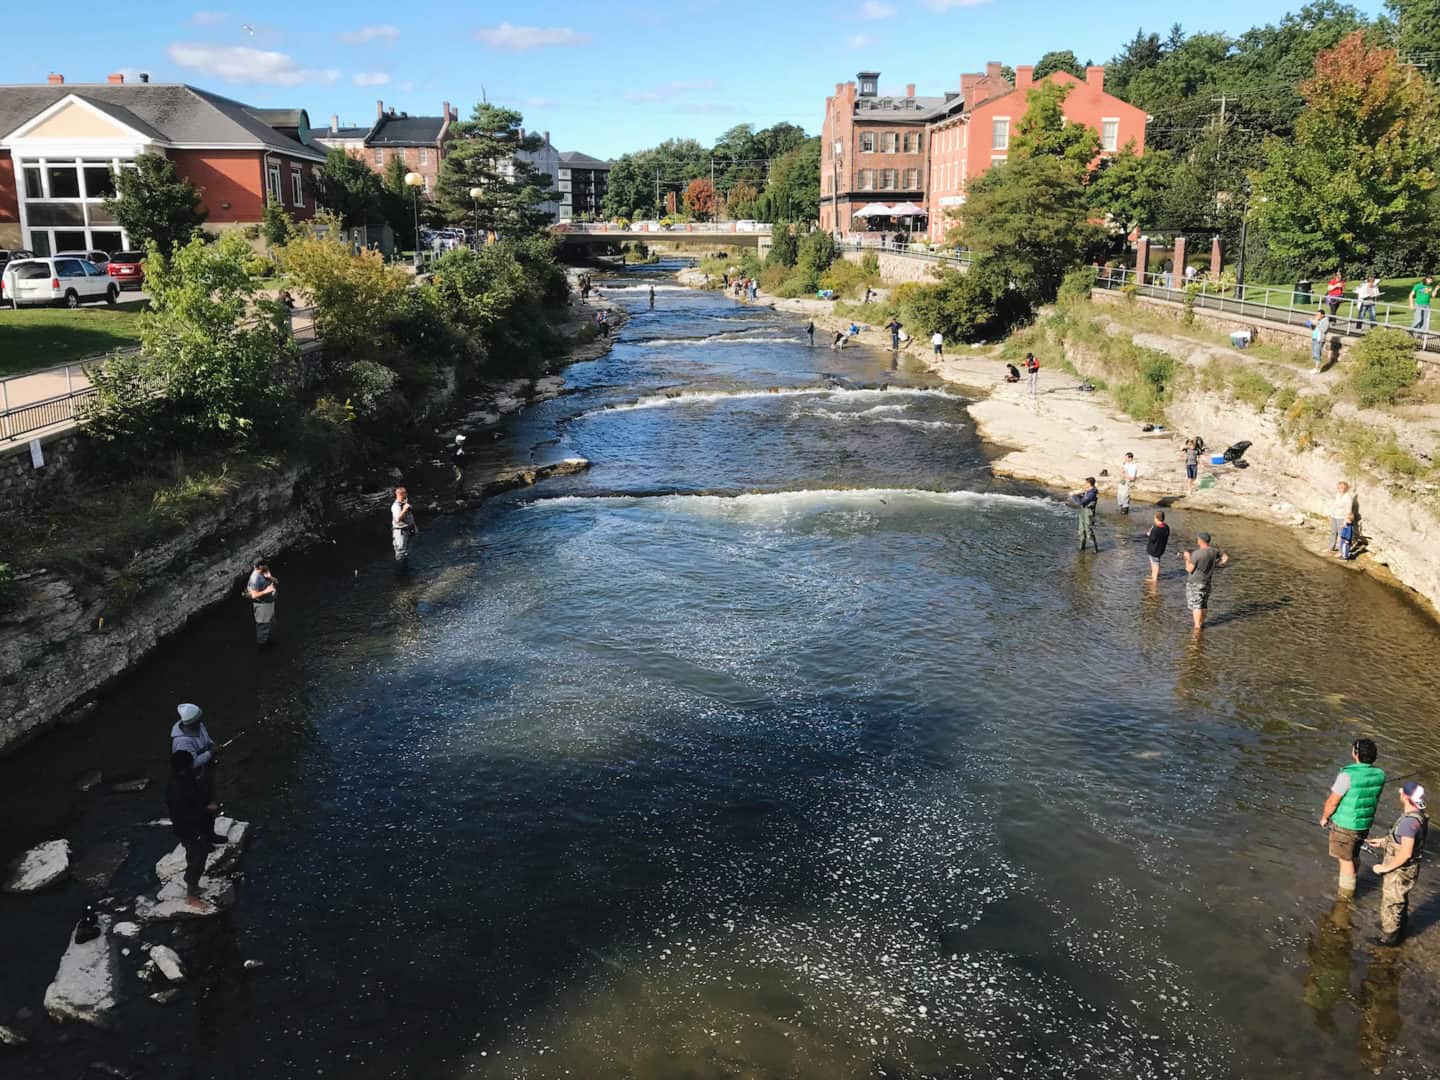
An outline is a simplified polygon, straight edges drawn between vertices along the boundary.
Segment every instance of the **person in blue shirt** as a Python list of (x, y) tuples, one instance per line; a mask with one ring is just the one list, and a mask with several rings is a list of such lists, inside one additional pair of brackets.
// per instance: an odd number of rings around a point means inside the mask
[(1095, 532), (1095, 523), (1098, 506), (1098, 491), (1094, 476), (1086, 478), (1087, 489), (1072, 495), (1072, 501), (1077, 505), (1078, 513), (1079, 549), (1084, 552), (1088, 540), (1098, 554), (1098, 543)]
[(1399, 795), (1402, 814), (1383, 840), (1366, 840), (1367, 847), (1382, 849), (1384, 859), (1372, 867), (1374, 873), (1383, 878), (1381, 909), (1382, 934), (1375, 943), (1385, 946), (1397, 945), (1404, 930), (1408, 912), (1408, 897), (1417, 879), (1428, 827), (1425, 789), (1421, 784), (1411, 781), (1402, 785)]

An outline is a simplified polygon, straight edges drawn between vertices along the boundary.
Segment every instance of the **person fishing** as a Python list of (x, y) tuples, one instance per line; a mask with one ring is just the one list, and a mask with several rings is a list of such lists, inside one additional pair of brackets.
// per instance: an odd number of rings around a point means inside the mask
[(395, 498), (391, 508), (392, 545), (396, 564), (403, 566), (408, 562), (411, 543), (418, 530), (406, 487), (400, 486), (395, 489)]
[(1408, 898), (1416, 882), (1428, 829), (1425, 790), (1418, 782), (1410, 781), (1402, 784), (1399, 795), (1402, 813), (1383, 840), (1366, 840), (1367, 846), (1382, 850), (1385, 858), (1371, 868), (1374, 873), (1383, 878), (1381, 906), (1381, 934), (1375, 943), (1389, 948), (1398, 945), (1404, 931), (1408, 916)]
[(462, 498), (464, 489), (464, 476), (465, 456), (464, 445), (468, 438), (463, 434), (457, 434), (454, 439), (454, 443), (452, 451), (452, 470), (456, 499)]
[(656, 293), (653, 285), (650, 285), (648, 291), (648, 301), (649, 309), (653, 310), (655, 306)]
[(1353, 896), (1356, 888), (1356, 858), (1372, 824), (1386, 778), (1384, 771), (1374, 764), (1378, 756), (1376, 744), (1367, 737), (1353, 740), (1350, 751), (1352, 761), (1337, 774), (1329, 790), (1319, 821), (1322, 828), (1329, 827), (1328, 851), (1330, 856), (1338, 862), (1338, 891), (1341, 896)]
[(219, 808), (206, 793), (197, 779), (194, 754), (181, 748), (171, 753), (171, 773), (166, 790), (166, 804), (172, 828), (184, 848), (186, 859), (184, 878), (186, 889), (186, 905), (196, 911), (209, 911), (211, 906), (201, 898), (200, 883), (208, 857), (216, 839), (213, 833), (213, 822)]
[(1070, 496), (1077, 507), (1078, 515), (1077, 519), (1080, 551), (1085, 551), (1087, 540), (1098, 554), (1098, 542), (1095, 531), (1095, 526), (1098, 504), (1098, 491), (1094, 477), (1086, 477), (1087, 488)]
[(815, 324), (813, 320), (811, 320), (807, 323), (806, 332), (809, 346), (814, 347)]
[(267, 560), (262, 557), (254, 560), (252, 573), (247, 582), (245, 593), (251, 599), (257, 647), (270, 644), (273, 629), (278, 581), (270, 571)]

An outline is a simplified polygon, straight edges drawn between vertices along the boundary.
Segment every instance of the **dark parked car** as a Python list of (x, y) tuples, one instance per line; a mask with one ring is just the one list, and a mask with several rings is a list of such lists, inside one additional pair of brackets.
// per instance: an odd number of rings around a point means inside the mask
[(146, 253), (141, 251), (123, 251), (112, 254), (106, 268), (110, 276), (123, 290), (138, 290), (143, 288), (145, 277), (142, 263)]
[(55, 257), (64, 258), (79, 258), (89, 262), (104, 272), (110, 257), (108, 253), (100, 250), (81, 250), (77, 249), (57, 252)]

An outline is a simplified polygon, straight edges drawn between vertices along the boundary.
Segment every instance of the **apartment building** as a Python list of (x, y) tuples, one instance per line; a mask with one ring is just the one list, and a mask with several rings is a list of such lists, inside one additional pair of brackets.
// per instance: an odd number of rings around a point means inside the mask
[(314, 133), (314, 141), (326, 148), (338, 148), (363, 161), (382, 176), (391, 160), (397, 158), (403, 162), (406, 172), (417, 172), (424, 180), (424, 191), (434, 191), (447, 143), (451, 137), (450, 126), (458, 120), (458, 111), (445, 101), (440, 116), (414, 116), (391, 107), (387, 109), (382, 99), (376, 101), (376, 120), (369, 127), (340, 126), (338, 116), (332, 115), (329, 129)]

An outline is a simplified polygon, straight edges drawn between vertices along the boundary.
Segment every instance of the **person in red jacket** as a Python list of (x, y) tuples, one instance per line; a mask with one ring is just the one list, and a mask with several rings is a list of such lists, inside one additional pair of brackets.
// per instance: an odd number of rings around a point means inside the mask
[(1337, 270), (1328, 283), (1326, 298), (1326, 303), (1329, 308), (1329, 312), (1332, 318), (1336, 315), (1345, 291), (1345, 280), (1341, 272)]
[(1025, 369), (1027, 373), (1029, 396), (1036, 397), (1038, 393), (1038, 373), (1040, 365), (1033, 353), (1027, 353), (1025, 360)]

